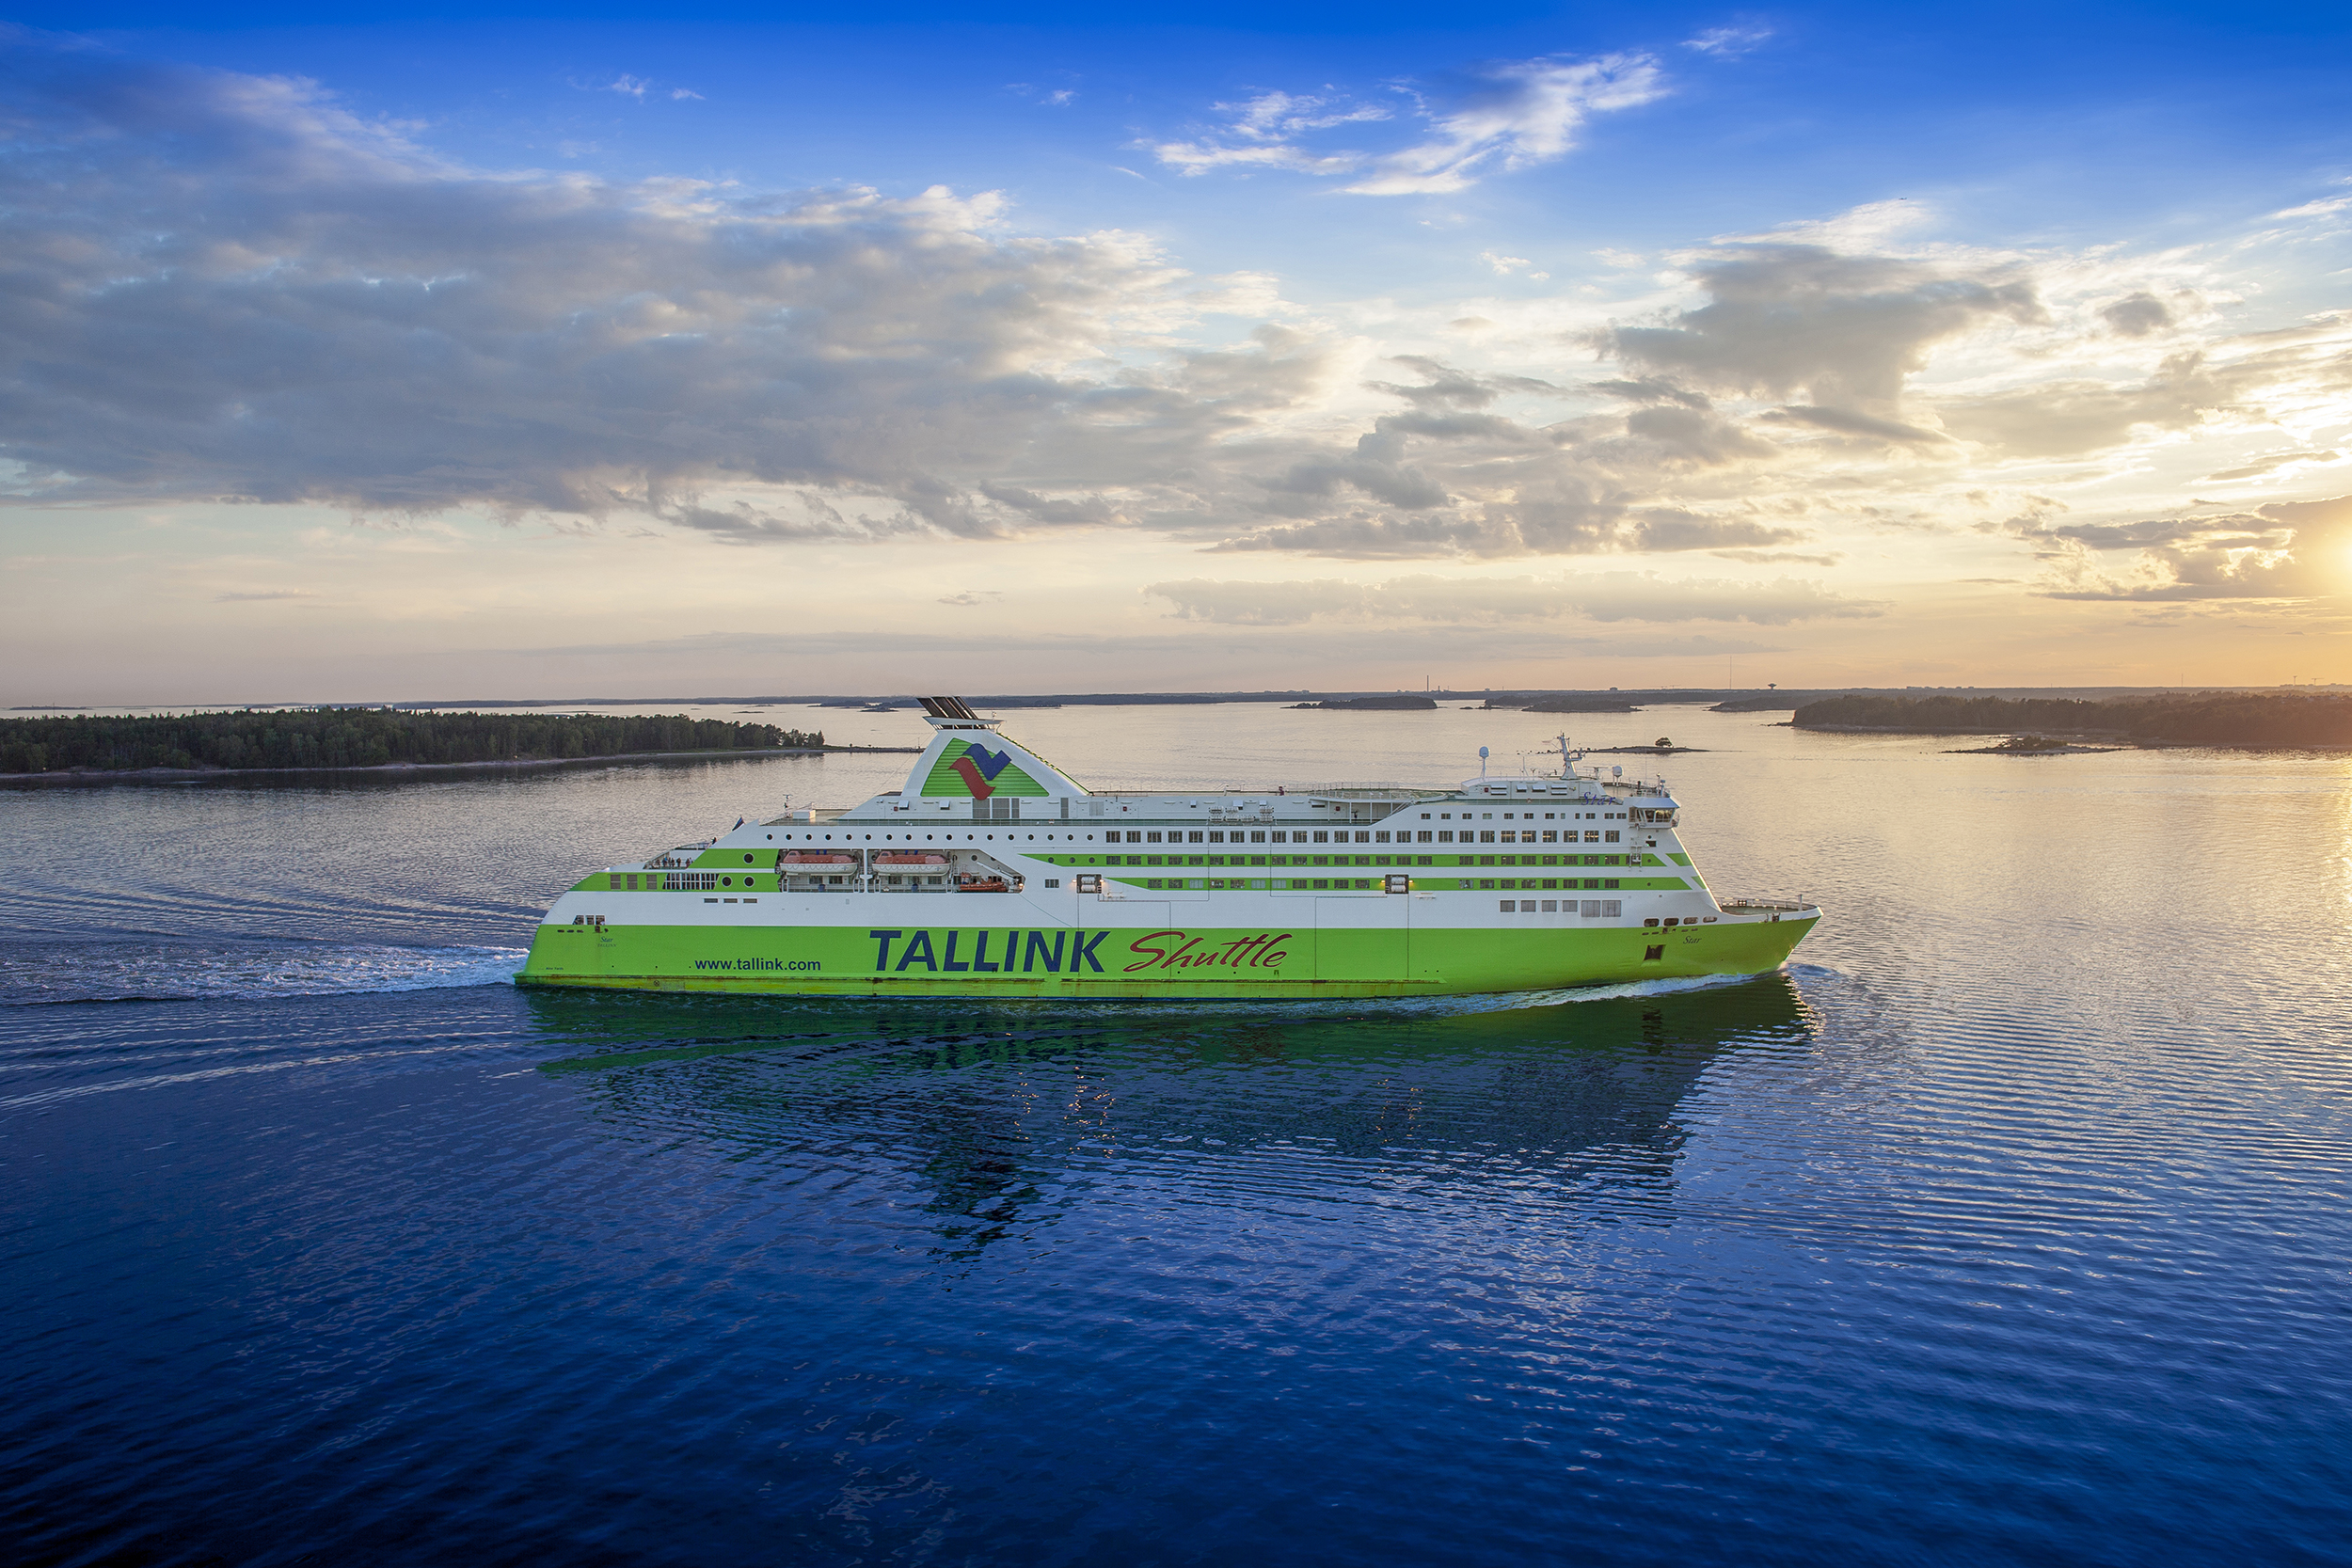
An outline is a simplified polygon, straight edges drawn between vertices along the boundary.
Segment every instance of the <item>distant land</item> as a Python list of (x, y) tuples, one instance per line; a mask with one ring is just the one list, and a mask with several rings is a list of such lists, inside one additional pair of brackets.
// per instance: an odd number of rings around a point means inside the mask
[[(2223, 685), (2147, 687), (2083, 686), (2026, 687), (1922, 687), (1565, 689), (1430, 689), (1419, 693), (1354, 689), (998, 694), (956, 693), (979, 708), (1009, 710), (1102, 705), (1173, 705), (1261, 703), (1298, 705), (1406, 695), (1422, 696), (1440, 705), (1467, 704), (1566, 712), (1634, 712), (1645, 706), (1702, 705), (1728, 712), (1787, 712), (1836, 696), (1934, 697), (2099, 700), (2252, 691), (2295, 693), (2352, 690), (2344, 686), (2254, 688)], [(348, 702), (278, 701), (220, 705), (241, 710), (305, 711), (330, 708), (410, 711), (488, 711), (521, 708), (591, 709), (707, 706), (919, 710), (914, 694), (819, 694), (589, 696)], [(102, 705), (27, 705), (5, 710), (16, 714), (97, 712)], [(195, 705), (155, 703), (125, 705), (189, 707)]]
[[(1548, 695), (1532, 699), (1509, 698), (1490, 699), (1486, 705), (1494, 710), (1521, 710), (1532, 713), (1577, 714), (1585, 713), (1631, 714), (1641, 710), (1641, 705), (1624, 697), (1611, 695), (1571, 694)], [(1717, 704), (1717, 708), (1725, 710), (1724, 705)]]
[[(898, 751), (917, 748), (828, 745), (823, 733), (748, 720), (696, 719), (683, 714), (516, 713), (522, 707), (837, 707), (895, 712), (914, 700), (887, 695), (477, 701), (473, 704), (260, 705), (233, 710), (136, 716), (21, 706), (0, 721), (0, 776), (304, 770), (319, 768), (561, 766), (565, 763), (796, 751)], [(2341, 686), (2280, 688), (1745, 689), (1675, 688), (1599, 690), (1257, 691), (981, 696), (966, 699), (984, 711), (1127, 705), (1276, 703), (1338, 712), (1428, 711), (1470, 705), (1538, 716), (1620, 716), (1666, 705), (1704, 705), (1724, 713), (1790, 713), (1799, 727), (1922, 734), (2043, 736), (2133, 745), (2352, 746), (2352, 692)]]
[(2352, 695), (2338, 692), (2275, 690), (2124, 696), (2100, 701), (2047, 697), (1840, 695), (1807, 704), (1793, 712), (1795, 727), (1827, 731), (1945, 735), (2031, 734), (2037, 738), (2126, 740), (2139, 746), (2352, 747)]
[(277, 771), (612, 760), (628, 757), (826, 749), (823, 733), (676, 716), (612, 717), (455, 714), (331, 708), (291, 711), (231, 711), (172, 717), (67, 717), (0, 720), (0, 776), (89, 771)]

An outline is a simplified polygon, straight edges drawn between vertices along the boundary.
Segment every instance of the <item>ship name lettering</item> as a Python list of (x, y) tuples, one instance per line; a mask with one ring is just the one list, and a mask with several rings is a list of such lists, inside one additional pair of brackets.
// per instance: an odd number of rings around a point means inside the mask
[[(1130, 943), (1130, 952), (1138, 955), (1137, 961), (1125, 965), (1123, 974), (1156, 969), (1178, 969), (1208, 966), (1245, 967), (1279, 967), (1289, 956), (1281, 944), (1293, 939), (1294, 933), (1267, 934), (1234, 939), (1219, 946), (1202, 948), (1203, 939), (1181, 930), (1164, 930), (1147, 934)], [(1166, 942), (1182, 943), (1171, 949)]]

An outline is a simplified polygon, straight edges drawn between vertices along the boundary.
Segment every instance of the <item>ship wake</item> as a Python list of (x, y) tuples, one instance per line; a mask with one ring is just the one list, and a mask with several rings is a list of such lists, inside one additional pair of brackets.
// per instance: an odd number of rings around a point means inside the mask
[(105, 943), (30, 944), (0, 947), (0, 1006), (169, 1000), (246, 1000), (378, 993), (510, 984), (527, 956), (524, 949), (504, 947), (314, 943), (188, 943), (128, 937)]

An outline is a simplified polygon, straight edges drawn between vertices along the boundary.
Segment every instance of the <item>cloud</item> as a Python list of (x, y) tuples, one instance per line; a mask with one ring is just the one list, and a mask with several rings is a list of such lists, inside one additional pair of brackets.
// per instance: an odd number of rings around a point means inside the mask
[(1614, 379), (1590, 383), (1591, 389), (1639, 403), (1672, 403), (1687, 408), (1703, 410), (1711, 407), (1711, 401), (1705, 396), (1657, 379), (1628, 380)]
[(1848, 256), (1816, 245), (1752, 243), (1721, 247), (1693, 259), (1692, 275), (1710, 297), (1706, 305), (1671, 313), (1656, 325), (1617, 326), (1589, 339), (1632, 367), (1720, 393), (1786, 398), (1804, 393), (1812, 404), (1882, 418), (1895, 413), (1906, 377), (1923, 367), (1929, 348), (1995, 321), (2035, 322), (2043, 315), (2031, 280), (1995, 268), (1957, 272), (1926, 262), (1886, 256)]
[(2034, 457), (2079, 455), (2122, 445), (2141, 429), (2166, 431), (2189, 429), (2235, 405), (2264, 377), (2251, 367), (2215, 365), (2199, 350), (2167, 356), (2154, 372), (2137, 387), (2071, 379), (2048, 381), (1984, 397), (1940, 400), (1935, 407), (1947, 432), (2010, 455)]
[[(2352, 496), (2322, 500), (2270, 503), (2249, 512), (2194, 517), (2175, 516), (2108, 525), (2051, 525), (2040, 517), (2022, 519), (2010, 531), (2036, 546), (2047, 568), (2038, 592), (2060, 599), (2153, 601), (2235, 599), (2306, 599), (2344, 595), (2352, 586)], [(2137, 550), (2136, 561), (2120, 572), (2105, 569), (2095, 555), (2123, 549)]]
[(1941, 432), (1834, 407), (1793, 405), (1766, 411), (1757, 418), (1767, 421), (1798, 423), (1850, 436), (1855, 436), (1899, 445), (1932, 446), (1951, 444), (1951, 438)]
[[(870, 538), (914, 531), (997, 538), (1068, 515), (1108, 516), (1108, 505), (1000, 504), (989, 493), (1034, 492), (1038, 476), (1101, 495), (1199, 464), (1204, 443), (1232, 436), (1318, 386), (1313, 349), (1275, 333), (1233, 351), (1176, 355), (1154, 369), (1101, 369), (1187, 316), (1189, 279), (1140, 241), (1111, 233), (1046, 241), (1004, 232), (999, 200), (934, 189), (898, 199), (863, 190), (766, 194), (669, 180), (619, 185), (569, 175), (481, 174), (441, 161), (303, 83), (154, 67), (28, 48), (15, 51), (9, 96), (24, 133), (0, 148), (0, 199), (10, 213), (12, 282), (0, 300), (0, 457), (24, 466), (23, 501), (231, 499), (337, 504), (373, 515), (419, 515), (458, 507), (596, 517), (635, 511), (718, 539)], [(797, 487), (805, 498), (724, 496), (747, 487)]]
[(1391, 119), (1398, 112), (1386, 105), (1277, 92), (1215, 107), (1231, 118), (1219, 131), (1199, 139), (1149, 144), (1156, 158), (1190, 176), (1226, 168), (1265, 168), (1353, 179), (1341, 189), (1361, 195), (1441, 194), (1459, 191), (1496, 172), (1513, 172), (1556, 160), (1572, 149), (1577, 134), (1593, 116), (1651, 103), (1666, 92), (1663, 72), (1653, 56), (1617, 53), (1587, 60), (1555, 56), (1491, 64), (1464, 73), (1447, 96), (1452, 106), (1439, 110), (1416, 97), (1409, 111), (1428, 127), (1421, 141), (1378, 154), (1355, 148), (1313, 152), (1301, 138), (1334, 128)]
[(625, 73), (605, 87), (605, 90), (630, 97), (642, 103), (652, 85), (644, 79)]
[(1577, 618), (1593, 621), (1670, 623), (1710, 621), (1778, 626), (1811, 620), (1871, 617), (1882, 612), (1879, 604), (1839, 596), (1816, 584), (1784, 578), (1768, 584), (1706, 579), (1665, 580), (1645, 574), (1612, 573), (1582, 576), (1455, 578), (1416, 575), (1365, 585), (1329, 578), (1268, 582), (1197, 579), (1153, 583), (1142, 592), (1174, 604), (1174, 618), (1246, 626), (1289, 626), (1317, 619), (1487, 625)]
[(1161, 162), (1193, 177), (1221, 167), (1269, 167), (1321, 174), (1343, 174), (1361, 166), (1368, 160), (1360, 153), (1309, 154), (1295, 145), (1295, 138), (1307, 132), (1390, 119), (1392, 111), (1385, 105), (1338, 103), (1318, 97), (1272, 91), (1237, 103), (1216, 103), (1216, 110), (1231, 117), (1229, 124), (1212, 140), (1146, 144)]
[(1718, 58), (1730, 59), (1739, 58), (1759, 47), (1773, 36), (1771, 29), (1757, 25), (1730, 25), (1705, 30), (1683, 41), (1683, 47)]
[(1458, 370), (1424, 356), (1393, 356), (1387, 361), (1415, 371), (1426, 379), (1419, 384), (1367, 382), (1367, 388), (1399, 396), (1422, 408), (1484, 408), (1503, 395), (1514, 393), (1560, 395), (1565, 388), (1542, 379), (1506, 375), (1483, 375)]
[(2109, 304), (2098, 313), (2120, 336), (2135, 338), (2142, 337), (2174, 325), (2174, 318), (2169, 309), (2154, 295), (2143, 290)]
[(213, 602), (221, 603), (257, 602), (309, 599), (319, 595), (306, 591), (278, 590), (274, 591), (231, 592), (215, 594)]
[[(654, 526), (717, 548), (1121, 532), (1205, 552), (1414, 562), (1725, 552), (1804, 559), (1836, 553), (1828, 530), (1947, 531), (1999, 513), (1910, 489), (1921, 481), (2017, 494), (1998, 470), (2267, 419), (2298, 446), (2271, 459), (2233, 451), (2224, 483), (2319, 461), (2352, 387), (2352, 317), (2328, 316), (2234, 339), (2204, 339), (2179, 289), (2150, 286), (2174, 325), (2143, 343), (2097, 312), (2132, 300), (2126, 262), (1849, 252), (1827, 243), (1740, 239), (1678, 258), (1672, 306), (1599, 331), (1564, 331), (1562, 302), (1434, 302), (1422, 341), (1391, 325), (1347, 331), (1287, 303), (1272, 277), (1193, 277), (1133, 234), (1024, 234), (993, 195), (794, 191), (464, 167), (300, 82), (154, 67), (26, 45), (5, 61), (17, 134), (0, 142), (0, 203), (9, 214), (8, 287), (0, 290), (0, 505), (30, 507), (209, 500), (329, 505), (390, 527), (457, 508), (580, 529)], [(1269, 142), (1359, 114), (1343, 100), (1261, 97), (1244, 117)], [(1967, 377), (1922, 393), (1920, 370), (1943, 353), (1968, 359)], [(2099, 554), (2089, 541), (2053, 534), (2036, 546)]]
[[(1489, 266), (1498, 276), (1508, 277), (1533, 265), (1528, 258), (1504, 256), (1491, 249), (1481, 253), (1480, 260)], [(1524, 275), (1531, 280), (1549, 280), (1550, 274), (1544, 271), (1530, 271)]]
[(2352, 208), (2352, 195), (2317, 199), (2268, 214), (2274, 218), (2286, 218), (2328, 215)]
[(2343, 454), (2333, 451), (2300, 451), (2272, 455), (2203, 476), (2209, 482), (2235, 482), (2267, 477), (2284, 467), (2335, 463), (2343, 460)]
[(1745, 549), (1724, 549), (1708, 552), (1720, 558), (1761, 564), (1801, 563), (1829, 567), (1836, 564), (1845, 558), (1839, 553), (1811, 554), (1798, 552)]
[(1229, 537), (1214, 546), (1218, 552), (1289, 551), (1349, 559), (1503, 558), (1540, 555), (1663, 553), (1776, 546), (1804, 539), (1804, 533), (1742, 517), (1709, 516), (1673, 507), (1632, 508), (1618, 497), (1594, 491), (1570, 475), (1562, 475), (1543, 489), (1477, 506), (1403, 516), (1364, 507), (1341, 508), (1310, 521), (1272, 526)]

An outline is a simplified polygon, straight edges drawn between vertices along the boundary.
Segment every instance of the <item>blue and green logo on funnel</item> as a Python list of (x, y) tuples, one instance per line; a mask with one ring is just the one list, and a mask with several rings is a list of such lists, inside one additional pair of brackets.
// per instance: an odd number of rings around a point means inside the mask
[(959, 739), (950, 743), (938, 757), (922, 788), (923, 796), (966, 795), (982, 800), (995, 795), (1042, 797), (1048, 792), (1011, 760), (1010, 754)]

